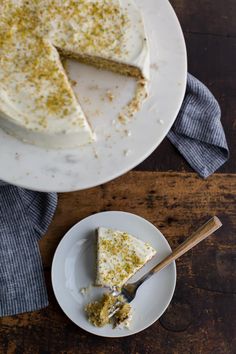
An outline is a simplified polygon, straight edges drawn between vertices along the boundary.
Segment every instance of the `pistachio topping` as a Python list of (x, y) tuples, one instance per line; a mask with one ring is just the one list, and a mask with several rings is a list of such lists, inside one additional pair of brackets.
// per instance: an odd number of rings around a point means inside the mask
[[(1, 115), (0, 126), (10, 134), (15, 136), (24, 141), (45, 147), (59, 148), (80, 146), (92, 142), (95, 136), (79, 102), (72, 88), (75, 84), (69, 78), (63, 63), (63, 58), (72, 58), (84, 63), (140, 79), (148, 79), (149, 57), (149, 50), (144, 40), (145, 32), (140, 12), (132, 0), (0, 0), (0, 111)], [(139, 107), (139, 103), (134, 99), (127, 109), (129, 113)], [(112, 102), (114, 96), (108, 92), (108, 100)], [(144, 99), (139, 95), (138, 100)]]
[[(35, 127), (46, 129), (50, 118), (60, 119), (70, 117), (75, 111), (76, 99), (64, 72), (56, 49), (82, 53), (99, 53), (108, 57), (113, 53), (122, 53), (123, 39), (125, 28), (128, 24), (128, 19), (124, 9), (120, 8), (119, 3), (108, 0), (99, 1), (75, 0), (17, 0), (2, 0), (0, 4), (0, 74), (1, 86), (11, 87), (19, 104), (24, 97), (18, 94), (23, 91), (30, 91), (32, 95), (32, 100), (25, 112), (36, 116)], [(72, 125), (80, 124), (80, 118), (72, 121)]]
[(97, 279), (97, 284), (108, 287), (120, 287), (150, 259), (155, 255), (156, 251), (148, 244), (125, 232), (103, 228), (99, 228), (98, 233), (98, 247), (97, 256), (98, 260)]

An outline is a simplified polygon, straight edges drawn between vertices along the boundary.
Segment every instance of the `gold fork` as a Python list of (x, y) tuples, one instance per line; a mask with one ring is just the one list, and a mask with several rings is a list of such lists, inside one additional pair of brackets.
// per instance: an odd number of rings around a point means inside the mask
[[(122, 295), (127, 302), (133, 301), (140, 286), (153, 275), (160, 271), (194, 247), (199, 243), (205, 239), (217, 230), (222, 226), (222, 224), (218, 217), (215, 216), (202, 226), (196, 231), (187, 239), (181, 244), (169, 255), (157, 265), (150, 271), (137, 281), (129, 284), (125, 284), (120, 291), (113, 290), (112, 295), (114, 296), (118, 296)], [(121, 303), (117, 302), (113, 308), (109, 316), (110, 317), (114, 316), (115, 313), (119, 310)]]

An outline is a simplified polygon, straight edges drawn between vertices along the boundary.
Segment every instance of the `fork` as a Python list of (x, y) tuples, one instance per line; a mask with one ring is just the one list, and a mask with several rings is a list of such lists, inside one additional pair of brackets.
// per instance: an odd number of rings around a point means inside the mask
[[(194, 247), (199, 243), (205, 239), (217, 230), (222, 226), (222, 224), (218, 217), (215, 216), (202, 226), (196, 231), (187, 239), (181, 244), (169, 255), (151, 270), (147, 273), (140, 279), (136, 282), (124, 285), (120, 291), (114, 290), (111, 294), (116, 297), (120, 295), (124, 297), (125, 301), (129, 303), (133, 301), (136, 295), (137, 291), (142, 284), (155, 274), (163, 269)], [(120, 306), (122, 303), (119, 301), (116, 302), (109, 316), (110, 317), (114, 316), (114, 314), (118, 311)]]

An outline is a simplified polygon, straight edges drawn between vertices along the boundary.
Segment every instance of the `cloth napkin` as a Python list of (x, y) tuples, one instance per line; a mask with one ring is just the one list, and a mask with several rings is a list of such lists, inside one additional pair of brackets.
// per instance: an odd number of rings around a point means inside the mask
[(205, 178), (211, 175), (229, 159), (229, 151), (221, 121), (221, 111), (218, 103), (210, 91), (198, 80), (189, 73), (188, 75), (186, 95), (180, 111), (174, 125), (168, 135), (168, 138), (184, 157), (191, 166), (201, 177)]
[(53, 193), (46, 194), (27, 190), (10, 185), (0, 181), (0, 316), (5, 316), (38, 310), (48, 305), (48, 301), (41, 258), (39, 250), (38, 242), (41, 237), (46, 231), (52, 219), (57, 203), (57, 195)]

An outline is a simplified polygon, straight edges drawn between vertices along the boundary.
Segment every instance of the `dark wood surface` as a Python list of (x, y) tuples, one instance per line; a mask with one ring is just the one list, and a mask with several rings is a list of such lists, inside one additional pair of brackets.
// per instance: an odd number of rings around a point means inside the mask
[[(1, 353), (50, 354), (74, 353), (89, 354), (95, 353), (104, 354), (113, 353), (117, 354), (194, 353), (214, 354), (223, 353), (235, 353), (236, 341), (236, 249), (235, 245), (236, 223), (236, 179), (234, 174), (217, 174), (205, 181), (191, 173), (131, 172), (124, 176), (103, 186), (80, 192), (60, 195), (58, 208), (53, 222), (47, 234), (40, 243), (49, 294), (50, 306), (42, 311), (1, 319), (1, 332), (0, 343)], [(158, 227), (167, 238), (172, 247), (176, 247), (188, 235), (211, 216), (217, 214), (225, 225), (219, 231), (184, 256), (177, 262), (178, 280), (174, 298), (167, 312), (153, 325), (142, 333), (123, 339), (110, 339), (100, 338), (89, 334), (77, 327), (65, 316), (54, 298), (51, 287), (50, 272), (53, 254), (60, 240), (66, 231), (79, 220), (87, 216), (105, 210), (120, 210), (135, 213), (147, 219)]]
[[(171, 0), (185, 33), (189, 59), (189, 71), (205, 83), (214, 93), (222, 106), (222, 121), (225, 128), (231, 151), (231, 160), (222, 167), (218, 173), (206, 180), (201, 179), (193, 173), (187, 164), (167, 140), (142, 164), (133, 172), (103, 186), (80, 192), (60, 195), (57, 212), (48, 232), (40, 244), (49, 295), (50, 307), (37, 312), (0, 319), (0, 354), (75, 354), (106, 353), (123, 354), (198, 354), (232, 354), (236, 353), (236, 249), (235, 241), (236, 229), (236, 98), (236, 20), (236, 0), (230, 0)], [(103, 210), (122, 210), (139, 214), (158, 226), (173, 247), (177, 246), (196, 227), (211, 216), (217, 214), (225, 225), (214, 235), (182, 258), (177, 262), (178, 278), (176, 291), (171, 305), (159, 321), (143, 332), (134, 336), (122, 339), (104, 339), (89, 334), (78, 328), (63, 314), (54, 297), (51, 286), (50, 275), (52, 257), (61, 238), (70, 227), (84, 217)]]

